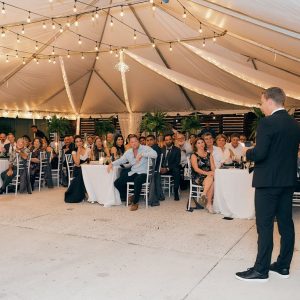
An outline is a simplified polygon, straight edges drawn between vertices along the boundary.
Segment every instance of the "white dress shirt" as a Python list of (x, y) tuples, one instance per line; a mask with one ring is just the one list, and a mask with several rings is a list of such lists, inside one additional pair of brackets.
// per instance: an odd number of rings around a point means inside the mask
[(237, 147), (233, 147), (231, 143), (227, 143), (225, 147), (233, 152), (233, 153), (237, 160), (240, 160), (243, 155), (243, 148), (244, 148), (240, 142)]

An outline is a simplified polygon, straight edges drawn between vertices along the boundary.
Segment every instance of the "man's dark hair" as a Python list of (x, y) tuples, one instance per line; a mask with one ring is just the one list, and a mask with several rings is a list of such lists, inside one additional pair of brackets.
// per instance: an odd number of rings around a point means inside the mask
[(148, 134), (150, 135), (147, 135), (146, 139), (151, 138), (155, 140), (156, 139), (154, 135), (152, 134)]
[(146, 137), (142, 136), (139, 138), (139, 141), (143, 140), (141, 139), (146, 139)]
[(32, 125), (31, 128), (37, 128), (35, 129), (39, 128), (35, 125)]
[(284, 105), (286, 99), (286, 95), (284, 91), (281, 88), (277, 87), (272, 87), (263, 91), (262, 94), (265, 98), (266, 99), (272, 99), (276, 104), (280, 105)]
[(165, 134), (164, 137), (164, 141), (165, 139), (165, 138), (169, 136), (169, 137), (173, 138), (172, 135), (173, 134)]
[(231, 134), (230, 138), (232, 139), (233, 138), (240, 138), (240, 135), (238, 133), (235, 133)]
[(207, 132), (203, 134), (202, 137), (203, 138), (208, 137), (206, 136), (211, 136), (213, 139), (213, 135), (209, 132)]

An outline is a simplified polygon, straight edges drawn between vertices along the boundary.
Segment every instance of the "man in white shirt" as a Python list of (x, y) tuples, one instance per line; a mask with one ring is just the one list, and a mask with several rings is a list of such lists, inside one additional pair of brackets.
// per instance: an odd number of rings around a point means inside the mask
[(214, 146), (214, 139), (211, 133), (209, 132), (203, 134), (203, 138), (207, 147), (207, 151), (212, 155), (215, 163), (215, 167), (218, 168), (220, 168), (222, 163), (223, 156), (222, 152), (220, 148), (216, 146)]
[(244, 148), (240, 142), (239, 135), (239, 134), (234, 133), (233, 135), (232, 133), (230, 140), (231, 142), (226, 144), (226, 148), (230, 150), (233, 154), (235, 156), (235, 160), (238, 161), (240, 161), (242, 156), (244, 156)]

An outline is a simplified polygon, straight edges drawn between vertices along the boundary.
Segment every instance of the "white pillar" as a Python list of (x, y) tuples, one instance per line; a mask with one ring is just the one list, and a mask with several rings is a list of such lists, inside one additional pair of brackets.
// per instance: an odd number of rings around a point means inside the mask
[(76, 118), (76, 135), (79, 135), (80, 133), (80, 115), (77, 115)]

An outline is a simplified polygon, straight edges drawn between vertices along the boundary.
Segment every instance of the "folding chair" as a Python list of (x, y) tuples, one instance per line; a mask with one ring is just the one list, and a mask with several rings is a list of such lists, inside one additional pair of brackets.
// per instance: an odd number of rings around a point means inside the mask
[(71, 182), (72, 181), (74, 177), (73, 176), (74, 165), (72, 157), (72, 154), (65, 154), (66, 162), (67, 166), (68, 180), (68, 187), (70, 186)]

